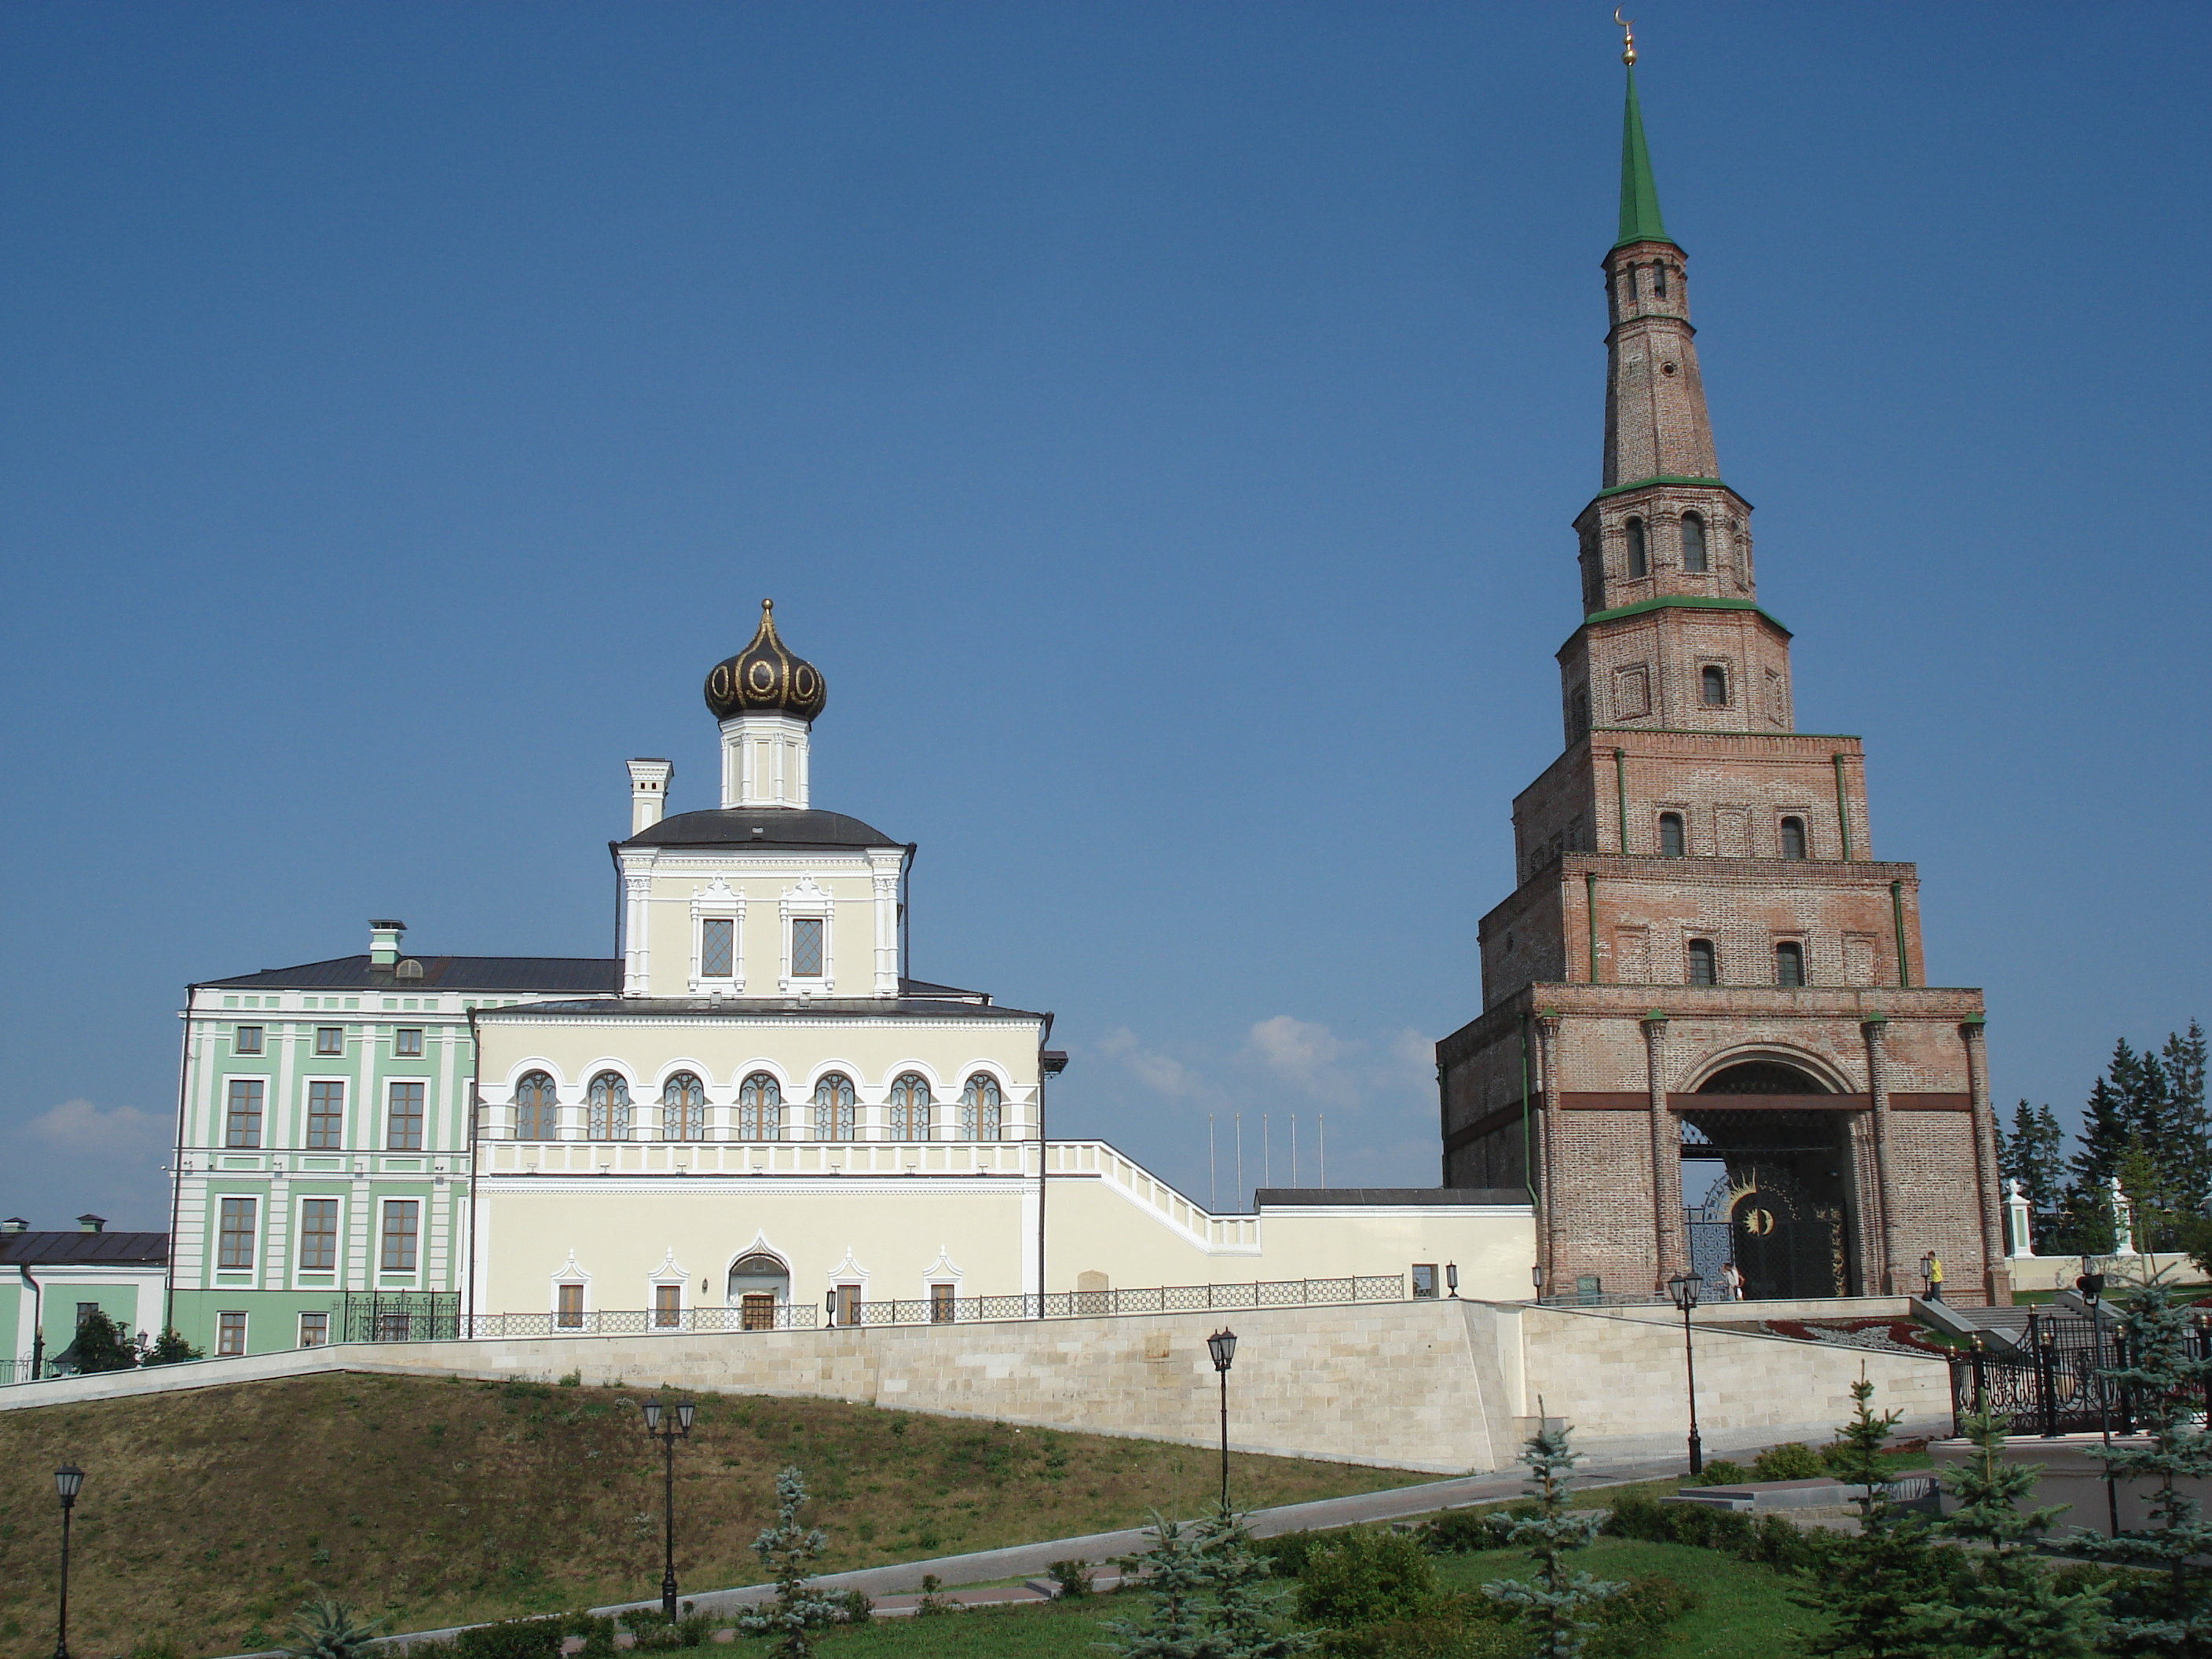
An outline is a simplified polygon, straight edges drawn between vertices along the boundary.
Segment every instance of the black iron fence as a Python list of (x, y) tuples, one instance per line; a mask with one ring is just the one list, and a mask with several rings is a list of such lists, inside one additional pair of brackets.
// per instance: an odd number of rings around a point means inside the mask
[(459, 1334), (459, 1296), (458, 1292), (407, 1291), (390, 1292), (348, 1292), (343, 1293), (339, 1321), (340, 1340), (351, 1342), (454, 1340)]
[[(1948, 1356), (1954, 1433), (1962, 1432), (1962, 1418), (1984, 1407), (2010, 1419), (2014, 1433), (2045, 1436), (2094, 1431), (2133, 1432), (2142, 1402), (2134, 1389), (2117, 1383), (2110, 1375), (2134, 1363), (2130, 1343), (2120, 1321), (2108, 1315), (2095, 1319), (2031, 1312), (2016, 1352), (2007, 1354), (1984, 1346)], [(2212, 1357), (2212, 1332), (2200, 1328), (2192, 1341), (2199, 1358)], [(2212, 1420), (2212, 1384), (2207, 1384), (2204, 1400), (2193, 1403)]]

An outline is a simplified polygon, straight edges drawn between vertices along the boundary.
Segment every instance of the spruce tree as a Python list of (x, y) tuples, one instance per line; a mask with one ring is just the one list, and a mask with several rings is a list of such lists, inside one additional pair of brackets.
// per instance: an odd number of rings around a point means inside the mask
[(1225, 1505), (1200, 1525), (1198, 1536), (1206, 1586), (1212, 1602), (1204, 1616), (1210, 1644), (1204, 1649), (1207, 1659), (1285, 1659), (1312, 1650), (1319, 1638), (1311, 1633), (1279, 1629), (1283, 1592), (1269, 1586), (1273, 1564), (1253, 1547), (1244, 1518)]
[(2009, 1179), (2017, 1179), (2039, 1224), (2057, 1212), (2065, 1171), (2063, 1131), (2048, 1103), (2034, 1109), (2023, 1098), (2016, 1106), (2010, 1134), (2000, 1136), (2001, 1174)]
[(2202, 1026), (2192, 1019), (2186, 1034), (2171, 1034), (2160, 1051), (2160, 1060), (2166, 1079), (2174, 1140), (2175, 1181), (2182, 1199), (2179, 1207), (2189, 1215), (2201, 1214), (2212, 1200), (2212, 1116), (2208, 1116), (2206, 1097), (2207, 1040)]
[(1587, 1547), (1595, 1536), (1602, 1518), (1595, 1515), (1571, 1516), (1567, 1513), (1568, 1482), (1580, 1455), (1572, 1450), (1567, 1427), (1551, 1428), (1544, 1420), (1539, 1399), (1539, 1431), (1526, 1442), (1518, 1459), (1531, 1471), (1524, 1493), (1536, 1500), (1536, 1513), (1516, 1519), (1506, 1534), (1509, 1543), (1524, 1544), (1539, 1569), (1534, 1583), (1508, 1578), (1482, 1584), (1483, 1595), (1515, 1608), (1535, 1638), (1535, 1659), (1577, 1659), (1595, 1624), (1580, 1616), (1584, 1609), (1628, 1589), (1625, 1583), (1599, 1580), (1585, 1571), (1569, 1569), (1566, 1558), (1572, 1552)]
[(1103, 1626), (1113, 1639), (1103, 1646), (1122, 1659), (1206, 1659), (1209, 1633), (1205, 1612), (1210, 1569), (1199, 1534), (1154, 1510), (1149, 1529), (1153, 1545), (1138, 1559), (1142, 1570), (1141, 1585), (1152, 1601), (1145, 1621), (1113, 1620)]
[(1942, 1534), (1984, 1547), (1970, 1572), (1952, 1586), (1948, 1598), (1914, 1604), (1905, 1609), (1909, 1630), (1960, 1659), (2093, 1659), (2108, 1621), (2107, 1586), (2061, 1593), (2036, 1544), (2066, 1505), (2022, 1510), (2019, 1503), (2035, 1491), (2044, 1465), (2007, 1462), (2004, 1455), (2008, 1419), (1984, 1410), (1960, 1423), (1976, 1449), (1964, 1462), (1944, 1472), (1943, 1481), (1959, 1501), (1959, 1508), (1936, 1528)]
[(1891, 1493), (1896, 1466), (1882, 1451), (1902, 1414), (1895, 1410), (1875, 1415), (1870, 1404), (1875, 1390), (1862, 1368), (1862, 1377), (1850, 1387), (1856, 1411), (1830, 1454), (1830, 1467), (1844, 1483), (1861, 1487), (1859, 1534), (1839, 1542), (1827, 1555), (1821, 1572), (1796, 1600), (1799, 1605), (1828, 1614), (1830, 1627), (1805, 1637), (1806, 1652), (1856, 1659), (1929, 1659), (1944, 1651), (1944, 1644), (1919, 1632), (1908, 1609), (1929, 1601), (1939, 1592), (1943, 1574), (1941, 1560), (1930, 1547), (1925, 1520), (1897, 1506)]
[(802, 1469), (788, 1466), (777, 1475), (778, 1521), (758, 1534), (751, 1547), (773, 1576), (778, 1590), (775, 1601), (740, 1614), (736, 1624), (746, 1634), (776, 1638), (771, 1651), (779, 1659), (809, 1659), (814, 1650), (811, 1631), (851, 1620), (852, 1609), (843, 1597), (820, 1594), (811, 1582), (813, 1570), (826, 1550), (827, 1534), (823, 1528), (805, 1527), (798, 1518), (807, 1497)]
[(2212, 1359), (2200, 1358), (2191, 1311), (2175, 1302), (2167, 1286), (2154, 1281), (2123, 1305), (2120, 1328), (2129, 1363), (2099, 1374), (2130, 1400), (2138, 1434), (2148, 1437), (2148, 1445), (2120, 1445), (2096, 1452), (2112, 1477), (2132, 1482), (2156, 1481), (2148, 1505), (2151, 1525), (2123, 1530), (2112, 1539), (2079, 1530), (2066, 1543), (2069, 1553), (2166, 1575), (2158, 1595), (2128, 1587), (2118, 1599), (2112, 1632), (2127, 1651), (2191, 1656), (2212, 1651), (2212, 1586), (2191, 1559), (2212, 1553), (2212, 1525), (2203, 1520), (2199, 1504), (2180, 1489), (2178, 1481), (2212, 1480), (2212, 1434), (2199, 1425), (2212, 1370)]

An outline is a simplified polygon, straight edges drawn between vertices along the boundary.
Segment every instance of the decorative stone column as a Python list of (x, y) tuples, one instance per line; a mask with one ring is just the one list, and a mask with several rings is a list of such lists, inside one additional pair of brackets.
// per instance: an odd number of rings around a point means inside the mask
[(1667, 1107), (1665, 1036), (1669, 1018), (1655, 1009), (1640, 1017), (1645, 1042), (1650, 1121), (1650, 1137), (1653, 1176), (1655, 1258), (1655, 1290), (1663, 1284), (1670, 1271), (1687, 1271), (1689, 1262), (1684, 1226), (1680, 1181), (1680, 1133)]
[(1984, 1265), (1984, 1288), (1990, 1305), (2009, 1305), (2010, 1283), (2002, 1224), (2001, 1192), (1994, 1113), (1988, 1088), (1983, 1020), (1975, 1017), (1960, 1025), (1967, 1065)]
[(1863, 1022), (1861, 1027), (1866, 1049), (1872, 1110), (1880, 1217), (1876, 1235), (1881, 1241), (1880, 1283), (1872, 1289), (1876, 1294), (1893, 1294), (1897, 1284), (1909, 1281), (1902, 1270), (1896, 1228), (1896, 1205), (1892, 1167), (1890, 1111), (1886, 1049), (1887, 1015), (1876, 1013)]
[(1540, 1239), (1547, 1290), (1555, 1294), (1559, 1291), (1554, 1279), (1559, 1269), (1559, 1224), (1560, 1194), (1558, 1190), (1558, 1173), (1561, 1164), (1559, 1135), (1559, 1091), (1557, 1065), (1561, 1017), (1554, 1011), (1544, 1011), (1535, 1018), (1539, 1040), (1540, 1108), (1538, 1143), (1540, 1161), (1537, 1185), (1540, 1223)]

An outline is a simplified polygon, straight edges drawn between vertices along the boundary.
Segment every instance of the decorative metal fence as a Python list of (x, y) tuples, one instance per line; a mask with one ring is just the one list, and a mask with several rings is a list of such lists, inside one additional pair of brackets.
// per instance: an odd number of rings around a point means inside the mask
[[(2131, 1347), (2118, 1319), (2055, 1316), (2031, 1311), (2016, 1353), (2003, 1353), (1982, 1346), (1948, 1357), (1954, 1433), (1966, 1414), (1985, 1407), (2012, 1419), (2014, 1432), (2045, 1436), (2109, 1430), (2118, 1434), (2134, 1431), (2140, 1401), (2135, 1389), (2118, 1383), (2111, 1374), (2132, 1364)], [(2212, 1357), (2212, 1331), (2199, 1328), (2192, 1342), (2199, 1357)], [(2212, 1386), (2207, 1386), (2205, 1399), (2194, 1404), (2212, 1420)]]
[(791, 1302), (732, 1307), (713, 1305), (670, 1309), (577, 1310), (563, 1312), (482, 1315), (464, 1322), (469, 1337), (494, 1338), (811, 1330), (830, 1326), (867, 1328), (1096, 1317), (1392, 1302), (1409, 1300), (1402, 1274), (1064, 1292), (984, 1297), (845, 1301), (832, 1297), (822, 1304)]
[(455, 1340), (459, 1334), (459, 1297), (458, 1292), (405, 1291), (393, 1292), (349, 1292), (343, 1293), (339, 1327), (345, 1342)]

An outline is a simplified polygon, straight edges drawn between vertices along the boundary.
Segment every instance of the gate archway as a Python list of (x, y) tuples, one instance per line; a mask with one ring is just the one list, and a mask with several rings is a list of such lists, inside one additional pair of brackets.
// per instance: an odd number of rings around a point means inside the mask
[[(1850, 1289), (1846, 1221), (1850, 1205), (1848, 1113), (1812, 1106), (1809, 1098), (1832, 1093), (1820, 1079), (1783, 1060), (1756, 1057), (1726, 1067), (1709, 1078), (1696, 1092), (1699, 1104), (1680, 1109), (1686, 1227), (1693, 1266), (1713, 1291), (1729, 1261), (1741, 1272), (1747, 1299), (1839, 1296)], [(1795, 1098), (1808, 1098), (1805, 1109), (1790, 1106)]]

